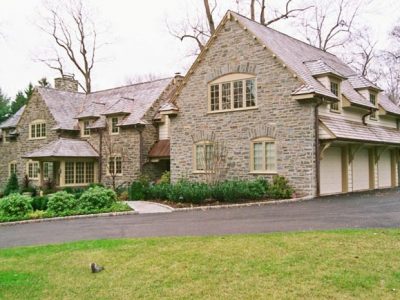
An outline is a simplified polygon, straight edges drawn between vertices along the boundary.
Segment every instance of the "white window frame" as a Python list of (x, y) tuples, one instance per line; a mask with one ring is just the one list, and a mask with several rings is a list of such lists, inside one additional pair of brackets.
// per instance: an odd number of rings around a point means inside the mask
[[(329, 88), (332, 93), (336, 95), (339, 101), (335, 103), (331, 103), (330, 106), (330, 111), (336, 113), (341, 113), (342, 109), (341, 90), (341, 85), (339, 80), (330, 79), (329, 82)], [(332, 84), (336, 84), (337, 86), (337, 96), (334, 92), (332, 88)], [(337, 105), (337, 108), (334, 106)]]
[[(263, 137), (261, 138), (254, 139), (251, 141), (250, 148), (250, 173), (257, 174), (277, 174), (277, 147), (276, 140), (272, 138), (267, 137)], [(263, 145), (262, 152), (263, 153), (262, 160), (262, 164), (264, 168), (259, 170), (255, 170), (255, 166), (254, 157), (255, 156), (254, 149), (254, 145), (260, 143)], [(266, 164), (268, 157), (267, 159), (266, 152), (266, 144), (274, 144), (274, 169), (267, 169)]]
[(2, 129), (3, 141), (4, 144), (6, 144), (10, 143), (10, 138), (8, 137), (9, 131), (9, 129)]
[[(40, 172), (40, 166), (38, 161), (29, 160), (26, 164), (26, 174), (28, 175), (28, 179), (33, 180), (39, 180)], [(32, 174), (30, 174), (30, 165), (32, 165)], [(30, 175), (35, 175), (36, 173), (36, 176), (32, 176)]]
[(13, 172), (12, 168), (13, 169), (12, 165), (13, 167), (14, 165), (14, 173), (18, 174), (17, 173), (18, 164), (17, 161), (13, 160), (15, 161), (11, 161), (8, 166), (8, 170), (9, 178), (12, 174)]
[[(219, 113), (224, 112), (245, 110), (256, 109), (258, 108), (257, 83), (257, 79), (254, 74), (240, 73), (232, 73), (219, 77), (219, 78), (208, 83), (208, 113)], [(242, 106), (235, 109), (235, 90), (234, 86), (235, 82), (242, 82)], [(254, 105), (250, 106), (247, 105), (248, 100), (247, 98), (246, 87), (247, 87), (246, 83), (248, 80), (252, 80), (254, 85)], [(222, 110), (222, 103), (223, 95), (222, 97), (223, 86), (229, 85), (230, 87), (230, 92), (229, 96), (230, 100), (230, 107)], [(211, 103), (211, 91), (214, 86), (218, 86), (218, 110), (212, 110)]]
[[(110, 128), (109, 133), (112, 135), (118, 135), (120, 132), (120, 127), (116, 125), (120, 122), (120, 117), (114, 116), (113, 116), (109, 118), (109, 122)], [(115, 120), (117, 120), (115, 127), (112, 126), (114, 125), (113, 124), (113, 120), (117, 119)], [(115, 131), (114, 132), (114, 128), (117, 130)]]
[[(35, 140), (46, 139), (47, 137), (47, 124), (46, 120), (36, 120), (30, 123), (29, 124), (29, 140)], [(40, 134), (41, 135), (37, 136), (37, 128), (39, 125), (39, 132)], [(32, 126), (34, 126), (34, 137), (33, 135)], [(44, 135), (43, 134), (43, 124), (45, 128)]]
[[(110, 176), (123, 176), (123, 162), (122, 155), (118, 154), (114, 154), (110, 156), (109, 157), (107, 163), (108, 163), (107, 168), (107, 175)], [(119, 173), (112, 174), (112, 172), (110, 172), (110, 168), (111, 160), (113, 160), (113, 166), (114, 170), (117, 170), (117, 159), (119, 159), (121, 166), (121, 172)]]
[(81, 136), (84, 137), (90, 137), (91, 133), (90, 128), (86, 128), (90, 126), (92, 122), (90, 121), (92, 120), (82, 120), (81, 123)]
[[(369, 99), (370, 103), (374, 104), (377, 109), (378, 107), (378, 97), (377, 93), (376, 93), (369, 91)], [(379, 118), (378, 111), (373, 111), (375, 112), (372, 112), (369, 118), (369, 119), (374, 121), (378, 121)], [(372, 102), (372, 97), (374, 97), (374, 102)]]
[[(193, 172), (196, 173), (201, 173), (212, 172), (212, 168), (208, 168), (208, 170), (206, 166), (207, 164), (207, 147), (208, 147), (212, 146), (211, 151), (215, 150), (214, 149), (214, 142), (206, 140), (202, 141), (201, 141), (194, 143), (193, 148)], [(197, 148), (199, 147), (203, 147), (203, 154), (204, 164), (203, 168), (199, 168), (198, 162), (198, 158), (197, 153), (198, 155)]]

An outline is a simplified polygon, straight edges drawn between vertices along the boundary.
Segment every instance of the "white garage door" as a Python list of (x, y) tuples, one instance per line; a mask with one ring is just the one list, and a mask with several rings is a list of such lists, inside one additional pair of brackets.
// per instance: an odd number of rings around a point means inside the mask
[(369, 189), (369, 159), (368, 150), (366, 149), (362, 149), (358, 151), (357, 151), (354, 157), (353, 162), (353, 190), (356, 191), (365, 190)]
[(330, 147), (323, 153), (323, 158), (320, 163), (320, 191), (321, 195), (333, 194), (342, 192), (342, 167), (341, 152), (341, 148), (337, 147)]
[(390, 151), (386, 150), (381, 155), (378, 164), (378, 184), (379, 188), (390, 187), (391, 187), (391, 166)]

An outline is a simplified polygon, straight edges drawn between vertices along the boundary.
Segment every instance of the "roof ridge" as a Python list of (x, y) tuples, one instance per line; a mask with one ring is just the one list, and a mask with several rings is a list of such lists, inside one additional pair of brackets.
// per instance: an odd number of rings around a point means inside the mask
[(75, 94), (87, 95), (86, 93), (77, 91), (76, 92), (74, 91), (61, 90), (56, 88), (51, 87), (47, 87), (37, 86), (38, 89), (52, 90), (53, 91), (59, 92), (63, 92)]
[(100, 90), (93, 92), (92, 92), (88, 95), (98, 93), (106, 91), (114, 90), (127, 87), (140, 85), (145, 84), (151, 83), (155, 82), (169, 79), (173, 79), (173, 77), (164, 77), (166, 78), (161, 78), (159, 79), (146, 81), (138, 83), (125, 85), (117, 87), (105, 89), (104, 90)]
[(322, 52), (330, 55), (338, 59), (339, 59), (336, 55), (332, 53), (327, 51), (323, 51), (323, 50), (315, 46), (309, 44), (301, 40), (290, 35), (275, 29), (264, 25), (241, 14), (230, 10), (227, 10), (230, 12), (248, 20), (249, 21), (258, 25), (268, 30), (271, 30), (279, 34), (281, 34), (292, 39), (302, 43), (305, 45), (315, 49)]

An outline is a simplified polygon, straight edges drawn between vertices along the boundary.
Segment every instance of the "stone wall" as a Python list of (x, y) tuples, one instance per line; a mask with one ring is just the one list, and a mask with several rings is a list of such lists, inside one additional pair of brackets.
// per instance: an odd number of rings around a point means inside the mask
[[(9, 143), (0, 143), (0, 189), (3, 189), (8, 179), (8, 166), (11, 161), (17, 161), (17, 177), (21, 183), (26, 173), (26, 164), (28, 160), (22, 158), (23, 155), (39, 148), (57, 139), (58, 134), (50, 129), (55, 127), (56, 123), (47, 107), (39, 94), (36, 90), (28, 102), (17, 129), (19, 136), (14, 140)], [(46, 120), (47, 137), (45, 139), (29, 140), (29, 124), (34, 121), (39, 119)], [(31, 182), (35, 185), (39, 183), (36, 180)]]
[[(277, 170), (279, 175), (285, 176), (300, 195), (315, 195), (316, 188), (314, 118), (312, 105), (302, 105), (291, 99), (290, 93), (301, 84), (286, 67), (257, 41), (253, 39), (251, 33), (244, 31), (235, 21), (228, 21), (195, 69), (177, 99), (177, 104), (180, 110), (179, 115), (171, 120), (171, 173), (173, 182), (184, 177), (193, 180), (203, 180), (205, 175), (193, 173), (193, 141), (200, 135), (207, 136), (214, 133), (216, 141), (223, 142), (227, 150), (226, 178), (236, 178), (247, 179), (254, 178), (260, 175), (250, 174), (250, 140), (260, 135), (274, 135), (276, 139), (277, 153)], [(257, 81), (257, 109), (216, 113), (208, 113), (208, 82), (222, 75), (234, 72), (248, 72), (256, 75)], [(270, 179), (273, 175), (263, 175)]]

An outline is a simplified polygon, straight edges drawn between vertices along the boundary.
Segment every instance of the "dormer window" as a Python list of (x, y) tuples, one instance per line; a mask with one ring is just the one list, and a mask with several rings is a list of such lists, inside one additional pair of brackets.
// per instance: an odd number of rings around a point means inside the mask
[(340, 85), (338, 81), (335, 81), (331, 80), (330, 83), (330, 89), (333, 94), (338, 97), (339, 101), (340, 102), (332, 103), (331, 102), (330, 107), (331, 111), (336, 112), (340, 112), (341, 107), (340, 96), (339, 98), (340, 92)]
[(89, 120), (84, 120), (83, 122), (82, 120), (81, 133), (82, 137), (89, 137), (90, 135), (90, 128), (89, 128), (91, 124), (91, 121)]
[(119, 118), (117, 117), (112, 117), (110, 121), (110, 133), (113, 134), (119, 134), (119, 127), (117, 126), (119, 122)]
[(43, 120), (38, 120), (31, 122), (29, 128), (29, 138), (32, 139), (42, 139), (46, 138), (46, 133), (47, 135), (46, 128), (46, 122)]
[(9, 143), (10, 141), (9, 130), (3, 129), (3, 143)]
[[(373, 104), (376, 108), (377, 106), (377, 98), (376, 94), (370, 92), (369, 95), (369, 99), (372, 105)], [(377, 111), (373, 111), (370, 116), (370, 119), (373, 120), (377, 120)]]
[(256, 97), (257, 93), (256, 88), (256, 79), (253, 75), (236, 73), (238, 74), (231, 74), (223, 76), (209, 83), (209, 95), (208, 108), (209, 112), (213, 112), (228, 111), (248, 109), (256, 107)]

